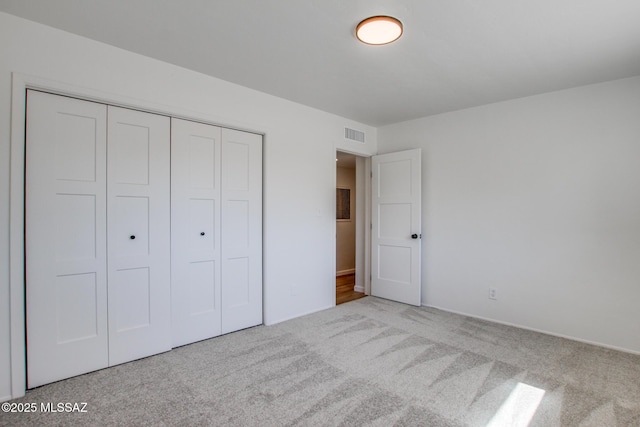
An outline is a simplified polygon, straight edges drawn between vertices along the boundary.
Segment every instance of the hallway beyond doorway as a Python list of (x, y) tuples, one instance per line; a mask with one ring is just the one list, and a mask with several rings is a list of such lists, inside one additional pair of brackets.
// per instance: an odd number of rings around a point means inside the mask
[(347, 274), (349, 275), (336, 276), (336, 305), (355, 300), (367, 296), (363, 293), (354, 291), (355, 281), (355, 274)]

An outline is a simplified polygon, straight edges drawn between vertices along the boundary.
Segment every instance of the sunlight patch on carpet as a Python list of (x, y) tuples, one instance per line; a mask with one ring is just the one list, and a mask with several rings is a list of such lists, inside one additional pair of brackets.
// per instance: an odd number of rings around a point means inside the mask
[(545, 394), (544, 390), (519, 382), (488, 424), (487, 427), (527, 427), (531, 421)]

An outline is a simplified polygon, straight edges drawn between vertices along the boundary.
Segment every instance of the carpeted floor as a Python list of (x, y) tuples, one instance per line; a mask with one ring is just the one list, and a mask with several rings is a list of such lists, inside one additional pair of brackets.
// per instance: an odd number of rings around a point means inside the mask
[[(15, 426), (73, 425), (226, 426), (519, 426), (640, 426), (640, 357), (428, 308), (417, 308), (369, 297), (270, 327), (257, 327), (172, 350), (174, 351), (37, 388), (11, 403), (36, 403), (37, 413), (0, 413), (0, 425)], [(86, 402), (86, 413), (41, 413), (41, 405)]]

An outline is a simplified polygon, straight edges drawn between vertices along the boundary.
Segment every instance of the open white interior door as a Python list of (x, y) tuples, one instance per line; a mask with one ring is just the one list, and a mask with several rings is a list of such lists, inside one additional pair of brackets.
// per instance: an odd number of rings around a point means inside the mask
[(421, 175), (421, 149), (415, 149), (406, 151), (375, 156), (372, 157), (372, 272), (371, 295), (417, 306), (421, 305)]

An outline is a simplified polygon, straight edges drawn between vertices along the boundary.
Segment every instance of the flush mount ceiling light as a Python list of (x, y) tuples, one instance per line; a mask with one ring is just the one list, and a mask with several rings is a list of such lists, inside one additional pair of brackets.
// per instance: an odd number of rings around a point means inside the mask
[(391, 43), (399, 39), (403, 32), (403, 28), (402, 24), (398, 19), (388, 16), (374, 16), (361, 21), (356, 28), (356, 36), (362, 43), (373, 45), (382, 45)]

